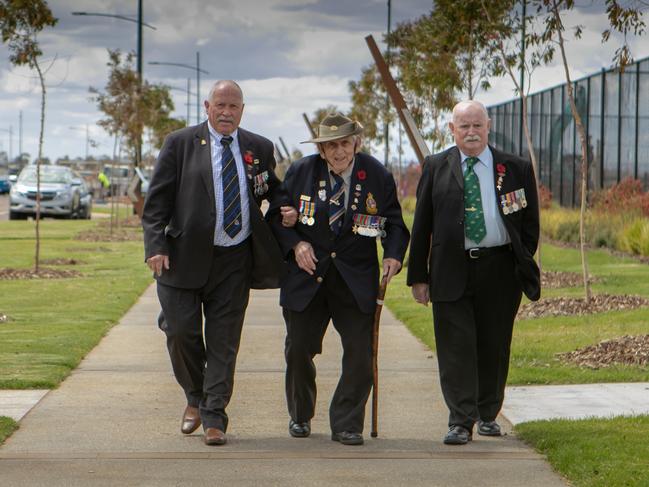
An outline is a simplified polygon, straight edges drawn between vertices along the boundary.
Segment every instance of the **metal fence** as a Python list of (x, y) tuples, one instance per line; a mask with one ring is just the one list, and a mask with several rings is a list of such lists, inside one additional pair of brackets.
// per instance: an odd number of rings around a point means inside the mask
[[(618, 70), (604, 70), (573, 82), (576, 105), (587, 132), (588, 156), (588, 190), (605, 188), (628, 177), (641, 180), (645, 189), (649, 189), (649, 57), (628, 66), (623, 73)], [(552, 191), (553, 198), (565, 206), (577, 206), (580, 199), (581, 163), (581, 145), (570, 108), (566, 83), (528, 96), (528, 121), (535, 152), (539, 163), (539, 174), (541, 183)], [(522, 128), (521, 100), (517, 99), (488, 107), (491, 123), (490, 143), (501, 150), (528, 157), (528, 150)]]

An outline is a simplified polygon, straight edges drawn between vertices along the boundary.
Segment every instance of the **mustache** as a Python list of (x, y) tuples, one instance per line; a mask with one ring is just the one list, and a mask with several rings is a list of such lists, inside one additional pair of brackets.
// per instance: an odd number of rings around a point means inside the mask
[(477, 142), (481, 141), (481, 137), (478, 135), (471, 135), (473, 136), (468, 136), (463, 139), (464, 142)]
[(233, 123), (233, 119), (231, 118), (226, 118), (222, 117), (217, 119), (217, 122), (229, 123)]

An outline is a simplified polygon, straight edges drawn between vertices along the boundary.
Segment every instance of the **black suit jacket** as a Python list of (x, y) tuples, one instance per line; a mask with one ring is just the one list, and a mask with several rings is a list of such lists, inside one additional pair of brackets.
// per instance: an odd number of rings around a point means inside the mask
[[(453, 301), (460, 298), (465, 288), (467, 276), (467, 265), (464, 246), (464, 194), (460, 152), (456, 146), (445, 151), (426, 158), (417, 192), (417, 199), (408, 266), (408, 284), (430, 282), (430, 297), (432, 301)], [(516, 263), (514, 277), (519, 281), (526, 296), (533, 301), (540, 298), (540, 273), (533, 256), (537, 249), (539, 237), (539, 210), (535, 179), (531, 163), (516, 156), (498, 151), (491, 147), (494, 161), (494, 183), (498, 181), (496, 166), (501, 163), (505, 169), (501, 189), (495, 188), (499, 214), (509, 235)], [(524, 188), (528, 206), (517, 211), (504, 214), (500, 197)]]
[[(381, 240), (385, 258), (395, 258), (402, 263), (409, 239), (409, 233), (404, 223), (393, 177), (377, 160), (367, 154), (359, 153), (355, 159), (351, 180), (349, 202), (340, 234), (336, 237), (330, 229), (328, 221), (328, 209), (329, 185), (326, 162), (317, 154), (300, 159), (291, 165), (282, 184), (280, 196), (273, 204), (269, 213), (272, 228), (288, 261), (288, 273), (282, 281), (280, 300), (282, 306), (295, 311), (303, 311), (314, 296), (320, 285), (318, 278), (324, 277), (329, 267), (334, 264), (349, 287), (361, 311), (365, 313), (372, 313), (375, 308), (379, 279), (376, 237), (364, 236), (353, 231), (353, 214), (367, 214), (369, 192), (376, 204), (376, 215), (386, 217), (385, 228), (386, 235)], [(287, 204), (299, 209), (302, 194), (317, 203), (314, 219), (315, 223), (310, 226), (299, 221), (294, 228), (286, 228), (281, 225), (281, 218), (277, 210), (279, 205)], [(292, 249), (301, 240), (309, 242), (313, 246), (317, 261), (316, 273), (312, 276), (297, 267)], [(320, 199), (321, 181), (326, 181), (326, 201)]]
[[(174, 132), (167, 137), (158, 157), (144, 205), (142, 221), (144, 231), (145, 259), (157, 254), (168, 255), (170, 259), (170, 270), (155, 278), (160, 282), (173, 287), (193, 289), (200, 288), (207, 282), (213, 251), (216, 220), (216, 209), (209, 130), (206, 122), (196, 126), (188, 127)], [(275, 165), (273, 144), (269, 140), (240, 128), (238, 128), (238, 142), (242, 157), (248, 152), (259, 163), (247, 164), (251, 231), (254, 262), (252, 288), (268, 288), (279, 287), (279, 280), (284, 268), (281, 253), (260, 209), (261, 199), (268, 198), (280, 185), (274, 171)], [(253, 184), (256, 175), (266, 172), (268, 176), (268, 193), (261, 195), (253, 195)]]

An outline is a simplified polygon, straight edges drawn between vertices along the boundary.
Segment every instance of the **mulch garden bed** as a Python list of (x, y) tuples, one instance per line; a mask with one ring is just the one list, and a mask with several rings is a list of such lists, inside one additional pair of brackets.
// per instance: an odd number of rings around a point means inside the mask
[(37, 273), (32, 269), (24, 269), (0, 268), (0, 280), (10, 280), (33, 279), (53, 279), (79, 277), (83, 274), (75, 270), (69, 270), (46, 268), (41, 268)]
[[(553, 271), (541, 271), (541, 288), (554, 288), (575, 287), (583, 286), (583, 276), (580, 274), (571, 272)], [(600, 282), (600, 279), (591, 275), (589, 279), (590, 284)]]
[(114, 229), (112, 235), (107, 230), (102, 228), (103, 229), (92, 229), (81, 232), (75, 236), (75, 240), (87, 242), (112, 242), (135, 241), (139, 241), (143, 238), (141, 233), (128, 228)]
[[(141, 228), (142, 224), (141, 220), (138, 216), (134, 215), (126, 218), (121, 218), (119, 221), (119, 227), (126, 228)], [(107, 219), (99, 221), (98, 226), (105, 228), (110, 228), (110, 219)], [(113, 229), (117, 228), (117, 222), (113, 221)]]
[(591, 314), (609, 311), (629, 310), (649, 305), (649, 300), (640, 296), (617, 295), (600, 294), (592, 296), (590, 301), (586, 302), (585, 298), (577, 298), (561, 297), (545, 299), (535, 302), (528, 303), (520, 307), (517, 319), (523, 319), (553, 316), (562, 316)]
[(578, 365), (584, 367), (595, 369), (607, 367), (613, 365), (634, 365), (645, 366), (649, 365), (649, 335), (632, 336), (626, 335), (621, 337), (600, 342), (600, 343), (582, 348), (575, 351), (557, 354), (557, 357), (563, 361)]
[(70, 247), (65, 249), (67, 250), (65, 251), (74, 253), (79, 252), (98, 252), (105, 253), (112, 252), (113, 250), (107, 247), (103, 247), (99, 246), (101, 247)]
[(39, 262), (44, 265), (77, 265), (85, 263), (80, 260), (69, 258), (52, 258), (50, 259), (44, 259)]

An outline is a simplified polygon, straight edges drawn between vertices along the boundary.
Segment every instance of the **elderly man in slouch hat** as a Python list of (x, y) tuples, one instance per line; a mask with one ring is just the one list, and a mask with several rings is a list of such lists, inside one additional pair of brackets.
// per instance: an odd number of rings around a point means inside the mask
[[(314, 356), (321, 352), (322, 340), (330, 319), (340, 335), (344, 352), (341, 376), (330, 405), (329, 411), (332, 440), (348, 445), (362, 445), (365, 407), (372, 384), (372, 326), (379, 280), (379, 265), (377, 255), (377, 237), (381, 240), (383, 248), (383, 273), (389, 279), (399, 272), (409, 239), (409, 233), (404, 223), (393, 177), (375, 158), (359, 151), (362, 128), (360, 124), (336, 112), (325, 117), (318, 128), (318, 136), (307, 142), (316, 143), (319, 152), (296, 161), (290, 167), (269, 215), (272, 229), (288, 262), (288, 275), (282, 280), (280, 301), (287, 328), (285, 347), (286, 364), (286, 394), (290, 418), (289, 432), (292, 437), (308, 437), (311, 431), (310, 422), (315, 412), (316, 390)], [(298, 209), (298, 222), (293, 228), (282, 225), (282, 214), (292, 208)]]

